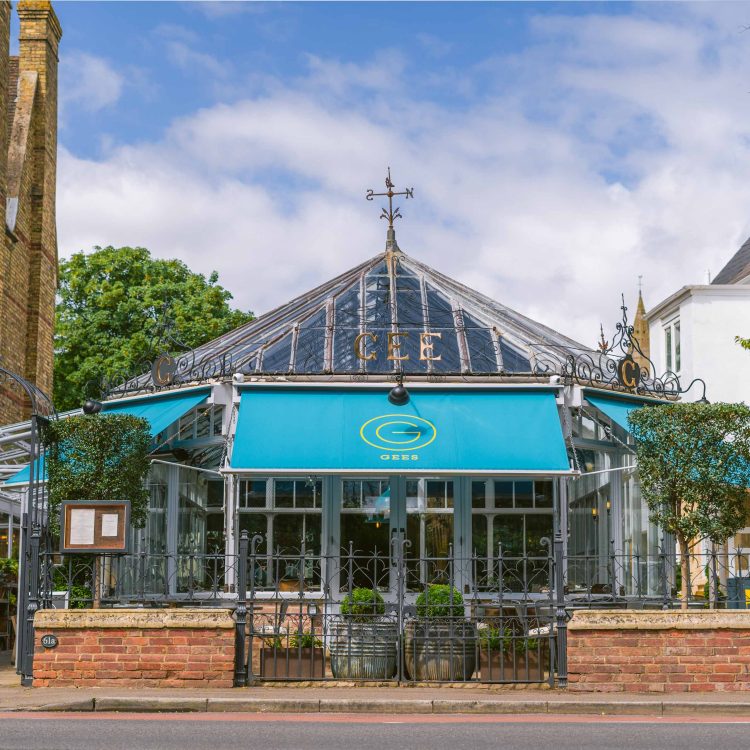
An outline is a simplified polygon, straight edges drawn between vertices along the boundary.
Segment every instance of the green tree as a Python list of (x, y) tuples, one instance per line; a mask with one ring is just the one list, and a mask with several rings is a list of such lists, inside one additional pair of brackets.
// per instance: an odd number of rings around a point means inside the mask
[(629, 418), (632, 433), (636, 441), (636, 451), (643, 497), (648, 507), (651, 521), (675, 536), (679, 547), (681, 566), (681, 592), (683, 608), (687, 608), (689, 591), (689, 557), (693, 546), (705, 540), (721, 544), (746, 524), (744, 501), (750, 481), (750, 408), (743, 404), (676, 403), (632, 411)]
[(743, 348), (750, 350), (750, 338), (743, 338), (739, 336), (736, 336), (735, 339), (736, 343), (740, 344)]
[(76, 408), (88, 397), (99, 395), (95, 387), (103, 378), (130, 372), (141, 363), (154, 359), (165, 343), (158, 340), (167, 320), (171, 325), (171, 337), (190, 348), (194, 348), (253, 319), (252, 313), (231, 309), (229, 302), (233, 296), (218, 284), (218, 275), (215, 271), (208, 277), (193, 272), (181, 261), (152, 258), (147, 248), (97, 248), (91, 254), (77, 253), (60, 264), (59, 300), (56, 313), (54, 400), (60, 410)]

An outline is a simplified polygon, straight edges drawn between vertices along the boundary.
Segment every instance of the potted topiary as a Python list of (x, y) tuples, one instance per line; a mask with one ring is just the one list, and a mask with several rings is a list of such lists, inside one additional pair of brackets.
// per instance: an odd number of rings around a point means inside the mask
[(332, 624), (330, 648), (332, 672), (335, 678), (377, 680), (390, 679), (396, 675), (398, 630), (394, 621), (384, 617), (385, 605), (381, 593), (375, 589), (356, 588), (342, 601), (340, 610), (341, 618)]
[(462, 594), (450, 585), (432, 584), (416, 598), (416, 618), (406, 623), (404, 643), (405, 665), (408, 676), (419, 681), (464, 681), (470, 679), (476, 668), (477, 631), (475, 624), (465, 619)]
[(479, 630), (480, 675), (484, 682), (525, 681), (539, 681), (543, 679), (545, 670), (549, 670), (549, 645), (547, 637), (515, 635), (510, 630), (489, 626)]
[(303, 632), (290, 635), (285, 644), (281, 636), (275, 636), (260, 649), (260, 677), (266, 679), (316, 679), (323, 678), (325, 673), (325, 650), (321, 641), (312, 632)]

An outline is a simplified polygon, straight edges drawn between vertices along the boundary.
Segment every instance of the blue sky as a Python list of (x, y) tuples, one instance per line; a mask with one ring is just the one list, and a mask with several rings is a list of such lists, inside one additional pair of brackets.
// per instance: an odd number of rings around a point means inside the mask
[(375, 207), (363, 200), (365, 188), (380, 186), (389, 163), (397, 184), (416, 188), (397, 233), (405, 252), (586, 343), (596, 339), (599, 321), (616, 321), (621, 290), (633, 299), (638, 275), (643, 275), (647, 305), (653, 305), (685, 283), (704, 283), (709, 269), (715, 274), (750, 232), (750, 39), (750, 4), (730, 3), (299, 3), (57, 2), (61, 26), (59, 224), (61, 256), (97, 245), (143, 245), (162, 257), (180, 257), (197, 271), (217, 270), (239, 305), (260, 313), (382, 250), (385, 232)]

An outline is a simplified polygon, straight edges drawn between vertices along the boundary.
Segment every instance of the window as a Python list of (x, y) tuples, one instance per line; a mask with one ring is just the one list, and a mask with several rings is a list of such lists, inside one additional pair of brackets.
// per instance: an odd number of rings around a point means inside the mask
[(681, 336), (680, 321), (678, 317), (666, 324), (664, 328), (664, 345), (666, 370), (670, 372), (679, 373), (681, 369)]
[(259, 534), (265, 540), (256, 547), (258, 555), (253, 573), (255, 587), (283, 591), (316, 590), (321, 586), (321, 570), (320, 561), (322, 534), (322, 481), (311, 477), (270, 479), (264, 478), (242, 479), (239, 484), (238, 509), (238, 533), (246, 529), (252, 537)]
[(553, 482), (548, 480), (494, 480), (472, 481), (472, 553), (476, 560), (473, 573), (480, 588), (494, 590), (498, 587), (497, 566), (500, 555), (503, 560), (503, 585), (507, 591), (541, 592), (549, 587), (549, 561), (550, 547), (543, 539), (551, 542), (553, 534)]

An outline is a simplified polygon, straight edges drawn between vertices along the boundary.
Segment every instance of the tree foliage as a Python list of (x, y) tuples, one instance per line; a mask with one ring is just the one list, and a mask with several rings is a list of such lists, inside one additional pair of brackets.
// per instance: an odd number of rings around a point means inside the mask
[(743, 348), (750, 350), (750, 338), (743, 338), (739, 336), (736, 336), (735, 339), (736, 343), (740, 344)]
[(48, 494), (50, 527), (56, 531), (59, 526), (59, 511), (61, 503), (66, 500), (98, 500), (131, 501), (131, 523), (137, 527), (142, 527), (147, 519), (149, 492), (144, 483), (150, 466), (148, 455), (152, 441), (150, 426), (147, 420), (127, 414), (79, 415), (49, 423), (44, 435), (47, 450)]
[(60, 288), (56, 316), (54, 398), (57, 408), (63, 410), (79, 407), (87, 397), (98, 397), (96, 386), (102, 378), (131, 371), (141, 363), (150, 361), (164, 351), (163, 330), (166, 323), (171, 324), (171, 337), (188, 348), (194, 348), (252, 319), (252, 313), (232, 309), (229, 305), (232, 295), (218, 284), (218, 274), (214, 272), (208, 277), (193, 272), (181, 261), (152, 258), (147, 248), (105, 247), (88, 254), (78, 253), (60, 264)]
[(682, 563), (683, 605), (687, 604), (688, 581), (687, 568), (691, 546), (703, 540), (721, 544), (746, 524), (744, 504), (750, 482), (750, 408), (743, 404), (677, 403), (641, 409), (631, 412), (629, 419), (635, 443), (643, 497), (648, 507), (651, 521), (675, 536), (679, 545)]

